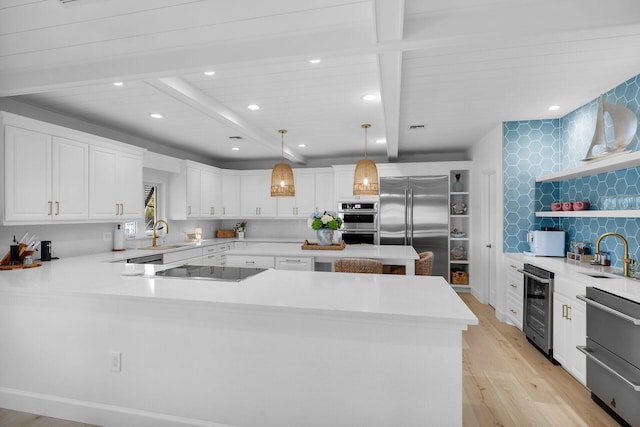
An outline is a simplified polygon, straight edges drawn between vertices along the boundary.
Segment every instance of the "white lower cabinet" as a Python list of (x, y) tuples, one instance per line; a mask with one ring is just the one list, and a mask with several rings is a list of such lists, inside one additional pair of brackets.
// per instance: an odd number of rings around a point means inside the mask
[(233, 248), (233, 243), (224, 243), (215, 245), (207, 246), (202, 249), (202, 265), (213, 266), (222, 266), (226, 265), (226, 252)]
[(553, 307), (553, 356), (562, 366), (568, 372), (582, 384), (586, 386), (586, 356), (575, 348), (579, 345), (586, 346), (586, 308), (585, 303), (577, 299), (576, 295), (583, 295), (587, 285), (556, 275), (554, 282)]
[(523, 268), (523, 261), (505, 255), (506, 273), (506, 281), (507, 287), (506, 291), (507, 299), (506, 297), (507, 323), (517, 326), (521, 331), (523, 327), (523, 315), (524, 283), (523, 274), (516, 270)]
[(275, 268), (281, 270), (309, 271), (314, 271), (314, 261), (313, 257), (275, 257)]
[(275, 261), (273, 256), (255, 256), (233, 255), (228, 255), (226, 258), (226, 266), (241, 267), (269, 268), (275, 268)]
[(202, 248), (198, 247), (197, 248), (193, 248), (171, 252), (163, 253), (163, 264), (177, 263), (180, 262), (186, 264), (197, 264), (201, 263), (202, 259)]

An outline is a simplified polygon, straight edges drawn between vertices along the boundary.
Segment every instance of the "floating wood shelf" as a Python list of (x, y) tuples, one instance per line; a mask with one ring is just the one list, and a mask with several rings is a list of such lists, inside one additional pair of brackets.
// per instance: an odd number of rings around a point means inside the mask
[(583, 211), (539, 211), (535, 213), (535, 217), (596, 217), (629, 218), (635, 218), (640, 217), (640, 210), (585, 210)]
[(640, 152), (623, 152), (625, 153), (615, 154), (600, 160), (594, 160), (587, 162), (580, 166), (562, 171), (537, 177), (535, 182), (559, 182), (581, 177), (595, 175), (601, 173), (614, 171), (631, 167), (640, 166)]

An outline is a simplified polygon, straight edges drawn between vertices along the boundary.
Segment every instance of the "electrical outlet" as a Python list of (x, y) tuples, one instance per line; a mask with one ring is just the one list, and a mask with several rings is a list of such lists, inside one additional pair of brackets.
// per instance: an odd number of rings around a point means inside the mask
[(111, 241), (112, 239), (112, 233), (104, 233), (103, 236), (103, 240), (106, 241)]
[(121, 360), (122, 356), (121, 352), (111, 352), (111, 364), (110, 362), (112, 372), (121, 372)]

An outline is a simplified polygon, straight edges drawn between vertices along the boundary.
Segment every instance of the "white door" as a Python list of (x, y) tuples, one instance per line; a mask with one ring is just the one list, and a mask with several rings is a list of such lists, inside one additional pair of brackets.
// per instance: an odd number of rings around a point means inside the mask
[(88, 219), (89, 180), (88, 176), (89, 148), (87, 144), (57, 137), (53, 137), (52, 150), (52, 214), (53, 220), (84, 220)]
[(496, 172), (494, 171), (483, 172), (484, 187), (483, 192), (483, 198), (486, 202), (485, 213), (483, 223), (484, 234), (483, 238), (485, 247), (483, 258), (486, 274), (485, 281), (487, 288), (489, 303), (492, 307), (497, 307), (497, 296), (498, 280), (496, 268), (496, 253), (497, 249), (496, 244), (496, 231), (497, 203)]
[(51, 220), (52, 205), (51, 190), (51, 137), (48, 135), (6, 125), (5, 132), (5, 168), (5, 221), (28, 222), (33, 221), (44, 222)]

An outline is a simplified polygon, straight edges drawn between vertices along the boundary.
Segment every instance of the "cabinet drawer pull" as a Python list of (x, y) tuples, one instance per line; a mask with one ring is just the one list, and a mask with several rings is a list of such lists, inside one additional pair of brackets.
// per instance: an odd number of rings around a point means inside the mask
[(601, 310), (611, 314), (633, 324), (635, 326), (640, 326), (640, 319), (630, 316), (624, 313), (620, 312), (600, 303), (589, 298), (583, 295), (577, 295), (576, 298), (583, 301), (589, 305), (593, 307)]
[(517, 285), (511, 284), (509, 285), (513, 288), (517, 288)]
[(517, 311), (513, 309), (510, 309), (510, 312), (514, 313), (512, 314), (517, 314)]
[(245, 264), (255, 264), (255, 261), (245, 261)]

